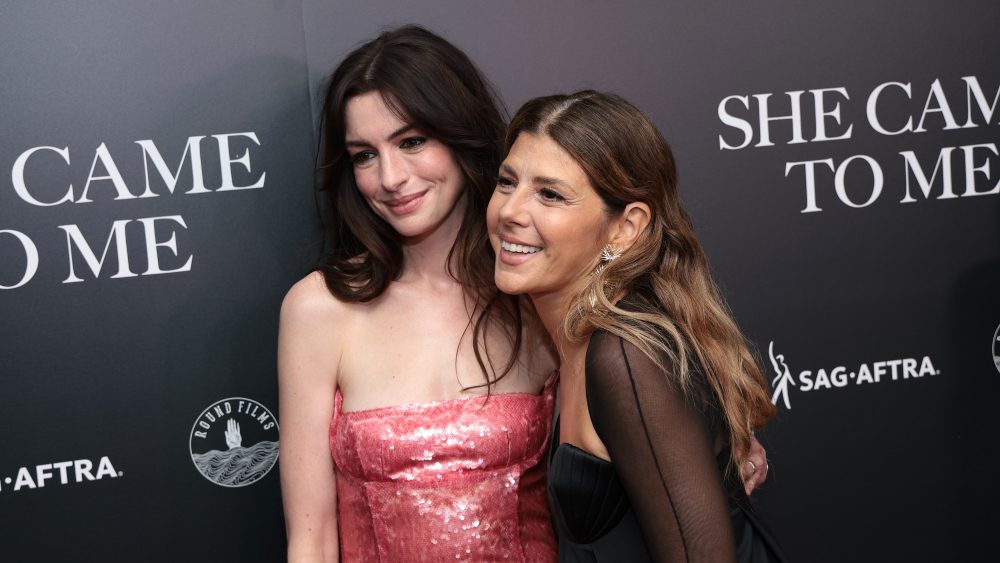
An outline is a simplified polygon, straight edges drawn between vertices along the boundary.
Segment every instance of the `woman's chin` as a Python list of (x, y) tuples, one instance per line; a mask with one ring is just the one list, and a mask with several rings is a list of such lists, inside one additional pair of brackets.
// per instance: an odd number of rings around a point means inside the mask
[(524, 284), (505, 275), (498, 273), (495, 277), (495, 282), (498, 289), (505, 294), (514, 295), (519, 295), (528, 293), (528, 289)]

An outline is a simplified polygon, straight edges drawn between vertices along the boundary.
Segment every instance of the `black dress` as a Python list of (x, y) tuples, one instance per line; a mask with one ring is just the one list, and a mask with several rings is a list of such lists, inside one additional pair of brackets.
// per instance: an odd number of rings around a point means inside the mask
[[(729, 456), (727, 434), (713, 396), (699, 373), (691, 373), (692, 384), (685, 394), (678, 383), (635, 347), (619, 337), (599, 331), (593, 335), (587, 352), (586, 387), (590, 417), (614, 464), (566, 443), (552, 447), (547, 487), (558, 537), (559, 561), (567, 563), (588, 562), (709, 562), (772, 563), (786, 561), (770, 533), (764, 528), (749, 503), (738, 476), (725, 479), (725, 463)], [(558, 421), (554, 431), (554, 444), (558, 444)]]

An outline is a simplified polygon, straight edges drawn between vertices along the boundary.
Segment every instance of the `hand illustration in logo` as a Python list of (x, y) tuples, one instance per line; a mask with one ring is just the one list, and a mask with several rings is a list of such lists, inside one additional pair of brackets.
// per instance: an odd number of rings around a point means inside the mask
[(248, 486), (262, 479), (276, 464), (279, 452), (278, 421), (266, 406), (251, 398), (235, 396), (215, 401), (202, 411), (193, 424), (189, 436), (189, 450), (193, 464), (199, 473), (209, 481), (222, 487), (233, 488)]
[(772, 340), (769, 345), (769, 354), (772, 365), (777, 375), (772, 382), (772, 386), (774, 390), (772, 397), (772, 404), (776, 404), (779, 397), (783, 399), (786, 408), (790, 410), (790, 402), (788, 394), (788, 385), (797, 385), (792, 377), (782, 354), (774, 355), (774, 343)]
[(226, 444), (230, 450), (241, 447), (242, 443), (242, 439), (239, 424), (233, 419), (229, 419), (227, 422), (227, 429), (225, 432)]

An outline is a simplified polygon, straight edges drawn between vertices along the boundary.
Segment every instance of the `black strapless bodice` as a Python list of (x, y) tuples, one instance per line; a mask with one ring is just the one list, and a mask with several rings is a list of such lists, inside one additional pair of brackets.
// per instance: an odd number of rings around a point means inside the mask
[(616, 561), (639, 562), (652, 561), (625, 491), (612, 464), (570, 444), (562, 444), (552, 450), (548, 481), (548, 494), (558, 538), (559, 561), (565, 563), (592, 563)]
[[(597, 457), (571, 444), (561, 444), (552, 448), (548, 478), (548, 494), (558, 538), (559, 562), (564, 563), (649, 562), (653, 561), (625, 490), (612, 463)], [(729, 494), (729, 511), (736, 548), (737, 562), (742, 563), (773, 563), (785, 561), (769, 533), (759, 520), (743, 494)]]

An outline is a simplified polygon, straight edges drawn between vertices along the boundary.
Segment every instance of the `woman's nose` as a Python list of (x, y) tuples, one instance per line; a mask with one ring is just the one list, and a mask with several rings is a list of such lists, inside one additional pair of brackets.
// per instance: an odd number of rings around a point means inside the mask
[(526, 191), (522, 189), (515, 189), (509, 193), (503, 195), (504, 198), (498, 212), (498, 217), (502, 223), (521, 225), (522, 226), (527, 223), (527, 216), (525, 202)]
[(392, 151), (386, 151), (380, 155), (381, 160), (380, 165), (380, 178), (382, 187), (387, 191), (396, 192), (404, 186), (409, 176), (408, 167), (404, 159), (400, 156), (392, 153)]

